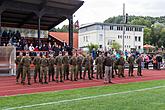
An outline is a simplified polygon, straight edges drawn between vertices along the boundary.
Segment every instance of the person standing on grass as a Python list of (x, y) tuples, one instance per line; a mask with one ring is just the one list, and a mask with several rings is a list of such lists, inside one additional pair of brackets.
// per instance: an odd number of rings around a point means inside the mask
[(97, 58), (96, 58), (95, 62), (97, 70), (96, 77), (96, 79), (99, 79), (99, 76), (101, 80), (103, 77), (102, 75), (103, 71), (102, 69), (104, 68), (102, 67), (104, 62), (103, 57), (102, 59), (101, 52)]
[(127, 62), (128, 60), (129, 66), (129, 71), (128, 75), (131, 76), (133, 76), (134, 67), (134, 63), (135, 59), (132, 53), (129, 58), (128, 56)]
[(113, 83), (111, 82), (112, 76), (112, 69), (113, 63), (113, 59), (110, 55), (110, 53), (107, 53), (107, 57), (106, 55), (104, 62), (105, 68), (105, 70), (104, 83)]
[(24, 85), (25, 85), (25, 81), (26, 75), (28, 80), (28, 85), (31, 85), (30, 80), (31, 79), (30, 72), (31, 56), (30, 58), (29, 53), (26, 53), (26, 56), (22, 57), (21, 62), (23, 65), (23, 75), (21, 83)]
[(136, 60), (136, 62), (138, 65), (137, 75), (140, 76), (142, 76), (142, 62), (143, 60), (141, 55), (139, 55), (139, 56)]
[(40, 76), (41, 80), (40, 78), (40, 83), (43, 84), (43, 76), (44, 78), (44, 84), (48, 84), (47, 79), (48, 67), (49, 63), (48, 60), (44, 54), (42, 58), (41, 57), (40, 66), (41, 64), (40, 71)]
[[(35, 65), (34, 76), (34, 81), (36, 84), (37, 80), (36, 82), (37, 76), (38, 76), (40, 82), (40, 62), (41, 58), (39, 52), (35, 58), (34, 57), (33, 64)], [(38, 74), (38, 75), (37, 75), (37, 74)]]
[(18, 81), (21, 75), (21, 80), (23, 76), (23, 66), (21, 62), (22, 56), (23, 58), (23, 53), (21, 52), (20, 51), (19, 56), (18, 55), (15, 61), (16, 64), (18, 65), (17, 70), (16, 79), (16, 83), (18, 83)]

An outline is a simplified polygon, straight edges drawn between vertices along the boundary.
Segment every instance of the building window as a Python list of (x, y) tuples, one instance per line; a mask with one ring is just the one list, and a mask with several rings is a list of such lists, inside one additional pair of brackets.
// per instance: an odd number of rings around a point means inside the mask
[(135, 41), (137, 41), (137, 36), (135, 36)]
[(102, 24), (102, 29), (103, 31), (104, 27)]
[(118, 35), (118, 40), (120, 37), (120, 35)]
[(86, 36), (86, 42), (88, 42), (88, 38), (90, 37)]
[(141, 41), (141, 37), (139, 35), (138, 40), (140, 43)]
[(138, 49), (141, 49), (141, 46), (138, 46)]
[(122, 29), (123, 31), (123, 27), (119, 26), (117, 26), (117, 30), (121, 31)]
[(85, 39), (85, 35), (83, 38), (84, 43), (86, 40)]
[(113, 26), (110, 26), (110, 30), (113, 30)]
[(126, 31), (129, 31), (130, 30), (129, 27), (126, 27)]
[(99, 41), (103, 41), (103, 34), (99, 34)]
[(139, 28), (140, 33), (142, 30), (142, 28)]

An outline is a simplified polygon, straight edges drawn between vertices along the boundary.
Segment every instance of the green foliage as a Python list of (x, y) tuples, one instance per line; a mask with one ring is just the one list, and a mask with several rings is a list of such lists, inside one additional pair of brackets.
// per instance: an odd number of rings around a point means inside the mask
[[(4, 109), (12, 107), (17, 107), (26, 106), (26, 108), (19, 108), (22, 110), (58, 110), (111, 110), (156, 110), (154, 109), (160, 110), (164, 110), (165, 106), (164, 104), (165, 94), (164, 92), (165, 90), (163, 87), (165, 83), (165, 80), (158, 80), (156, 81), (140, 82), (136, 83), (120, 84), (116, 84), (108, 86), (104, 86), (87, 88), (78, 89), (61, 91), (57, 92), (50, 92), (38, 93), (34, 94), (20, 95), (8, 97), (1, 97), (0, 109)], [(95, 96), (109, 94), (125, 92), (155, 87), (159, 87), (162, 86), (162, 88), (149, 89), (145, 91), (141, 91), (131, 92), (123, 94), (116, 94), (107, 96), (103, 96), (81, 100), (73, 100), (74, 99)], [(67, 102), (61, 102), (64, 101), (65, 100), (71, 100), (73, 101)], [(57, 103), (47, 104), (46, 103), (50, 103), (53, 102), (59, 102), (61, 103)], [(39, 106), (34, 106), (30, 107), (30, 106), (36, 104)], [(42, 104), (45, 103), (43, 106), (38, 104)]]
[(119, 50), (122, 46), (118, 43), (117, 42), (113, 42), (111, 46), (111, 48), (116, 49), (114, 50)]
[(91, 44), (87, 44), (89, 45), (87, 46), (89, 50), (90, 54), (92, 52), (93, 48), (96, 50), (100, 47), (99, 46), (98, 44), (94, 44), (90, 43)]
[[(61, 28), (57, 27), (59, 28), (53, 28), (49, 31), (52, 32), (69, 32), (69, 28), (68, 25), (65, 25)], [(74, 32), (76, 32), (77, 34), (78, 30), (78, 29), (74, 28), (73, 31)]]
[(151, 38), (152, 40), (151, 34), (152, 30), (151, 32), (151, 28), (145, 27), (144, 30), (144, 44), (151, 44)]

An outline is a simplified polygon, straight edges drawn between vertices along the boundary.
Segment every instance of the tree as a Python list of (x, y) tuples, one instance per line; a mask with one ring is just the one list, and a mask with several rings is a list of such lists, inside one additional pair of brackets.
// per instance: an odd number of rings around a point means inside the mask
[(151, 27), (152, 23), (150, 22), (152, 21), (146, 20), (143, 18), (137, 18), (139, 19), (135, 19), (130, 22), (130, 24), (135, 25), (142, 25), (147, 27)]
[(151, 33), (151, 28), (145, 27), (144, 30), (144, 44), (151, 44), (151, 38), (152, 40)]
[(87, 46), (89, 50), (90, 54), (91, 53), (93, 48), (95, 48), (96, 51), (99, 47), (99, 45), (98, 44), (94, 44), (90, 43), (91, 44), (87, 44), (89, 45)]
[(111, 48), (116, 49), (114, 50), (119, 50), (121, 47), (122, 46), (118, 43), (114, 41), (111, 46)]
[(160, 37), (161, 45), (163, 45), (165, 48), (165, 28), (162, 28), (161, 32), (160, 33), (161, 39)]

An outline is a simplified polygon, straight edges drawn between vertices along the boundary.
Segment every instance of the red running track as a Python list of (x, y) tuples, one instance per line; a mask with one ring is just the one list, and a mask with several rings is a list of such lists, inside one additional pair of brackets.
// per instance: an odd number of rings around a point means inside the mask
[[(105, 85), (103, 81), (104, 80), (95, 80), (97, 79), (89, 80), (80, 80), (75, 82), (70, 81), (66, 81), (63, 83), (50, 82), (49, 84), (43, 84), (43, 85), (38, 83), (34, 83), (31, 79), (32, 85), (26, 85), (16, 84), (15, 82), (15, 78), (14, 76), (6, 77), (2, 77), (4, 76), (0, 77), (0, 96), (10, 96), (22, 94), (27, 94), (40, 92), (53, 91), (66, 90), (78, 88), (83, 88), (97, 86), (103, 86)], [(143, 76), (141, 77), (135, 75), (134, 77), (128, 77), (127, 74), (128, 73), (126, 70), (126, 77), (124, 78), (119, 78), (117, 77), (112, 79), (112, 82), (116, 84), (120, 84), (132, 82), (139, 82), (153, 80), (158, 80), (165, 79), (165, 70), (159, 70), (161, 71), (153, 70), (143, 70)], [(136, 71), (133, 72), (136, 73)]]

